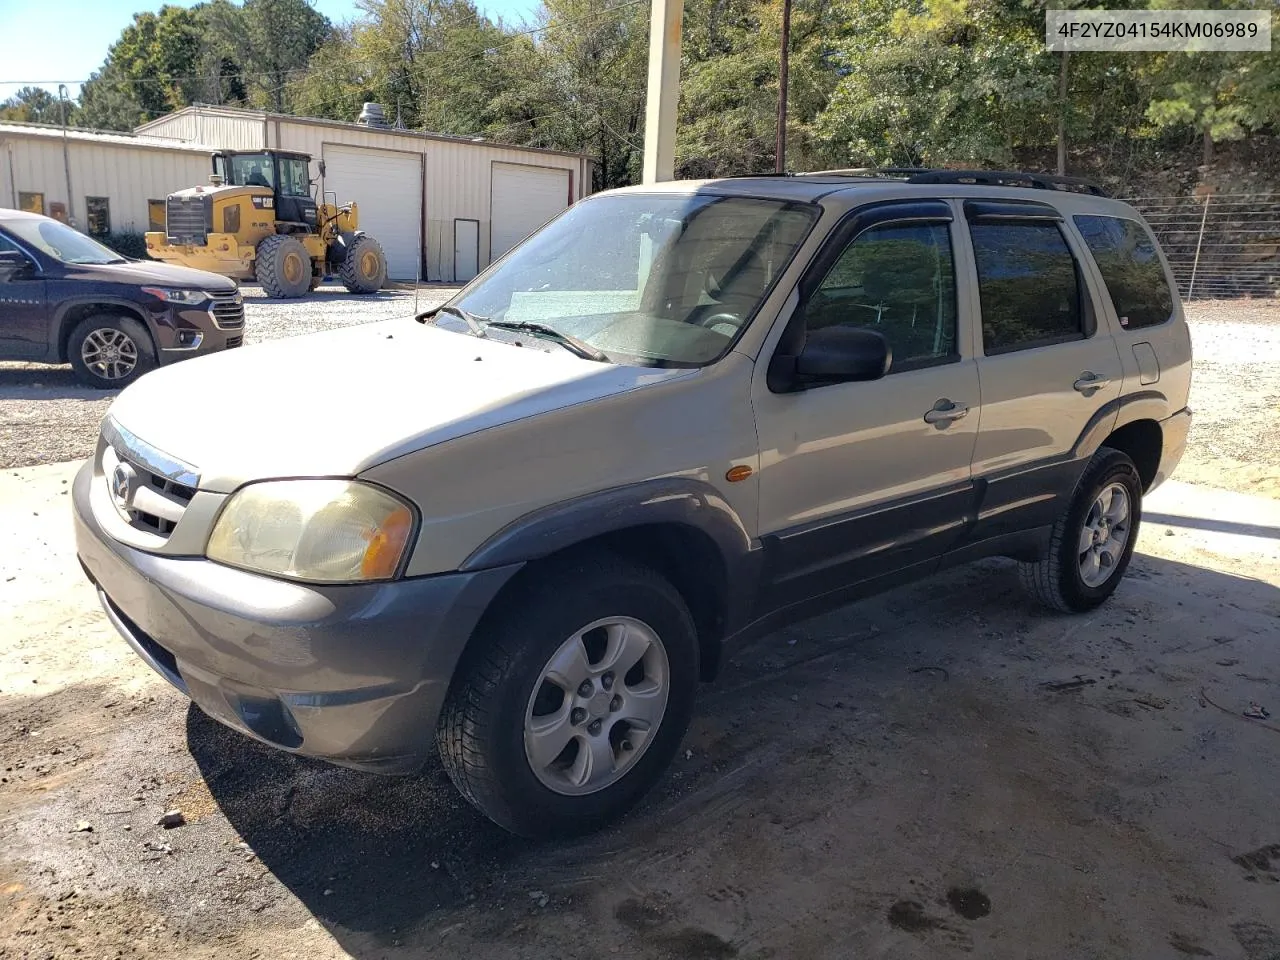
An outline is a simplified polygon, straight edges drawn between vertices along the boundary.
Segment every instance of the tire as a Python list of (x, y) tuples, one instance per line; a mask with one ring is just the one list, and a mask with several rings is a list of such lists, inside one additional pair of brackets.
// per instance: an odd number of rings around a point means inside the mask
[[(1025, 589), (1048, 608), (1063, 612), (1086, 612), (1099, 606), (1115, 591), (1129, 564), (1139, 531), (1141, 516), (1142, 481), (1132, 460), (1124, 452), (1104, 446), (1091, 459), (1078, 483), (1072, 501), (1053, 526), (1049, 543), (1037, 561), (1020, 563), (1020, 578)], [(1123, 545), (1117, 547), (1109, 537), (1105, 542), (1097, 539), (1105, 534), (1118, 535), (1120, 522), (1113, 519), (1102, 529), (1092, 523), (1101, 513), (1094, 508), (1099, 505), (1105, 491), (1112, 492), (1109, 512), (1118, 517), (1120, 510), (1119, 492), (1123, 491), (1127, 504)], [(1102, 558), (1093, 577), (1086, 577), (1088, 554)], [(1086, 524), (1089, 524), (1094, 545), (1081, 550), (1086, 543)]]
[(310, 290), (312, 275), (311, 260), (303, 244), (294, 237), (286, 235), (274, 235), (266, 238), (258, 245), (256, 253), (255, 272), (257, 280), (270, 298), (295, 298), (303, 296)]
[(113, 314), (94, 314), (80, 321), (72, 331), (68, 341), (68, 358), (76, 376), (82, 383), (97, 389), (121, 389), (157, 365), (154, 343), (146, 328), (134, 318)]
[(346, 255), (339, 267), (340, 277), (346, 289), (351, 293), (364, 294), (374, 293), (382, 287), (386, 279), (387, 269), (384, 253), (379, 243), (370, 236), (358, 236), (347, 246)]
[[(482, 624), (458, 668), (438, 724), (437, 743), (444, 766), (462, 795), (499, 826), (519, 835), (535, 837), (587, 833), (622, 815), (657, 781), (675, 753), (692, 717), (698, 674), (698, 646), (694, 624), (680, 593), (656, 571), (610, 555), (596, 553), (534, 573), (493, 621)], [(586, 638), (579, 645), (591, 674), (593, 694), (588, 701), (543, 676), (554, 658), (570, 647), (581, 632)], [(534, 735), (525, 731), (539, 719), (573, 733), (555, 762), (535, 765), (526, 744)], [(603, 670), (615, 649), (639, 650), (643, 640), (644, 654), (632, 670), (610, 684)], [(597, 779), (572, 782), (589, 757), (603, 757)], [(625, 719), (644, 710), (657, 718), (647, 731)], [(666, 708), (659, 708), (663, 661), (665, 652)], [(603, 620), (615, 624), (583, 631)], [(629, 705), (615, 706), (625, 695)]]

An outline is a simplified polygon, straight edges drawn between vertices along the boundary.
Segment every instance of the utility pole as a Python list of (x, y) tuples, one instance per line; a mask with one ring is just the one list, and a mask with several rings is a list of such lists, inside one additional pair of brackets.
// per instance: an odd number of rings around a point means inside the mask
[(644, 152), (642, 168), (642, 181), (647, 184), (674, 180), (674, 150), (679, 91), (683, 0), (651, 0), (651, 13)]
[(61, 114), (63, 133), (64, 170), (66, 183), (67, 197), (67, 217), (70, 225), (75, 227), (75, 219), (69, 158), (67, 118), (67, 88), (65, 84), (59, 84), (58, 89), (61, 108)]
[(792, 0), (783, 0), (783, 13), (781, 37), (778, 108), (777, 113), (777, 128), (775, 172), (782, 175), (785, 171), (786, 132), (788, 89), (790, 28)]

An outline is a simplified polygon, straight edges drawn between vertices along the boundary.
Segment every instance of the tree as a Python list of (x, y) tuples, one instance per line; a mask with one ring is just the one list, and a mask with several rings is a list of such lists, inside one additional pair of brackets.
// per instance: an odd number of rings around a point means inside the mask
[(233, 17), (223, 17), (224, 28), (243, 41), (241, 60), (251, 78), (251, 101), (274, 112), (285, 112), (288, 107), (286, 92), (291, 79), (306, 68), (311, 57), (331, 33), (331, 25), (326, 17), (316, 12), (306, 0), (245, 0), (238, 21)]
[[(63, 102), (56, 96), (43, 88), (27, 86), (20, 89), (12, 96), (0, 104), (0, 121), (52, 124), (59, 124), (63, 122)], [(75, 103), (65, 103), (68, 122), (74, 122)]]

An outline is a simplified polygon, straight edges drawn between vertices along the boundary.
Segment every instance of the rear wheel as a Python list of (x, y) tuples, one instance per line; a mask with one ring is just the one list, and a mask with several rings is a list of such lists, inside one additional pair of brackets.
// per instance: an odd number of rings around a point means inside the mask
[(73, 330), (68, 341), (68, 358), (78, 379), (96, 389), (119, 389), (129, 384), (156, 365), (156, 354), (150, 335), (140, 322), (131, 318), (112, 314), (97, 314), (85, 318)]
[(287, 235), (275, 235), (266, 238), (257, 247), (255, 267), (256, 278), (270, 298), (297, 298), (307, 293), (311, 286), (312, 275), (311, 260), (303, 244), (295, 238)]
[(1141, 516), (1142, 481), (1133, 462), (1124, 452), (1104, 446), (1093, 456), (1078, 484), (1073, 499), (1053, 527), (1049, 544), (1037, 561), (1019, 565), (1023, 587), (1046, 606), (1064, 612), (1086, 612), (1099, 606), (1114, 592), (1125, 573), (1136, 542)]
[(384, 253), (379, 243), (370, 236), (358, 236), (347, 248), (345, 258), (340, 265), (339, 271), (343, 283), (347, 290), (353, 293), (366, 294), (375, 292), (382, 287), (386, 279), (386, 263)]
[(678, 592), (655, 571), (618, 558), (600, 555), (547, 570), (546, 575), (529, 580), (501, 618), (481, 629), (458, 670), (438, 726), (437, 740), (444, 765), (463, 795), (500, 826), (527, 837), (592, 831), (624, 812), (656, 782), (677, 748), (691, 717), (698, 676), (697, 638), (690, 614)]

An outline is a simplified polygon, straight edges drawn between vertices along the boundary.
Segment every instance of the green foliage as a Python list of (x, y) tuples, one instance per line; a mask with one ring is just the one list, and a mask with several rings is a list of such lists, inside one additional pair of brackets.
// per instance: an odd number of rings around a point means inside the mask
[(251, 105), (282, 112), (290, 107), (285, 93), (293, 77), (307, 69), (311, 57), (331, 33), (330, 23), (304, 0), (245, 0), (242, 7), (225, 0), (211, 0), (186, 8), (164, 5), (158, 13), (140, 12), (111, 47), (104, 65), (82, 87), (79, 124), (104, 129), (130, 129), (137, 124), (196, 102)]
[(140, 232), (130, 231), (117, 231), (98, 238), (99, 242), (123, 256), (133, 259), (149, 259), (144, 235)]
[(43, 88), (27, 86), (20, 89), (11, 97), (0, 103), (0, 122), (24, 122), (50, 124), (59, 124), (63, 122), (63, 111), (65, 107), (67, 122), (74, 123), (76, 103), (62, 101), (56, 96)]
[[(482, 15), (474, 0), (360, 0), (354, 21), (333, 27), (304, 0), (206, 0), (187, 9), (171, 6), (135, 16), (84, 90), (74, 123), (122, 130), (195, 101), (236, 104), (351, 121), (366, 101), (382, 102), (393, 125), (586, 153), (594, 159), (596, 189), (638, 180), (642, 154), (648, 38), (648, 6), (619, 0), (545, 0), (534, 25), (513, 25)], [(1145, 54), (1049, 53), (1044, 46), (1045, 6), (1093, 7), (1091, 0), (793, 0), (786, 167), (795, 170), (867, 165), (1011, 166), (1061, 145), (1068, 169), (1084, 157), (1164, 150), (1202, 141), (1208, 158), (1214, 143), (1276, 132), (1280, 124), (1280, 53)], [(677, 165), (681, 176), (708, 177), (767, 171), (774, 168), (782, 0), (685, 0)], [(0, 106), (0, 118), (57, 120), (56, 106), (40, 91), (23, 91)], [(1273, 0), (1110, 0), (1109, 9), (1175, 6), (1274, 8)]]

